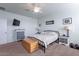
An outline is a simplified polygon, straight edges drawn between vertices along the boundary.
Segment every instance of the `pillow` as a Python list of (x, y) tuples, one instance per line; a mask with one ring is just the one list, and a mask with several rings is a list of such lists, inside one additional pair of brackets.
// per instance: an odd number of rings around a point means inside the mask
[(53, 32), (41, 32), (41, 34), (44, 34), (53, 35), (57, 33)]
[(45, 32), (41, 32), (41, 34), (48, 34)]

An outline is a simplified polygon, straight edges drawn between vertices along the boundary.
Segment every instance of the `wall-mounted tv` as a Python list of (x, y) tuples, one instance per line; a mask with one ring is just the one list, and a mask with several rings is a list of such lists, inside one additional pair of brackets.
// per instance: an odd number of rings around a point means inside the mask
[(13, 22), (13, 26), (19, 26), (20, 25), (20, 21), (16, 19), (14, 19)]

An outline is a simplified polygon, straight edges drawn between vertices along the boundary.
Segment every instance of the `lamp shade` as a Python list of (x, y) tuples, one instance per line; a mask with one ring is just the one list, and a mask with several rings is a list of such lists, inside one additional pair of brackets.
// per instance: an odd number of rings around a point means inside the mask
[(65, 30), (70, 30), (70, 27), (69, 26), (65, 26), (64, 29)]

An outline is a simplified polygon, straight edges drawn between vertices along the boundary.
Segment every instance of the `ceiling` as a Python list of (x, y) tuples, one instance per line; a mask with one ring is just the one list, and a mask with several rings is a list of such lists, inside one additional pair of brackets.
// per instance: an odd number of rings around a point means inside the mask
[(69, 12), (73, 12), (75, 10), (72, 9), (75, 9), (77, 11), (79, 11), (79, 3), (78, 6), (76, 6), (77, 4), (61, 3), (40, 3), (41, 11), (43, 12), (39, 13), (38, 13), (27, 11), (24, 9), (28, 8), (27, 5), (27, 3), (0, 3), (0, 7), (4, 7), (5, 8), (5, 12), (6, 11), (18, 14), (30, 17), (34, 18), (39, 19), (43, 17), (47, 17), (47, 16), (59, 14), (63, 14), (63, 13), (68, 11)]

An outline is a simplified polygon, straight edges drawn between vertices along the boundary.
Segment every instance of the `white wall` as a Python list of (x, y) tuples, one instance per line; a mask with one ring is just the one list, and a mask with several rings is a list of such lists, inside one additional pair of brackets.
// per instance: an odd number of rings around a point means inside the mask
[[(63, 25), (63, 19), (68, 17), (72, 17), (72, 24), (67, 26), (70, 26), (71, 29), (70, 32), (69, 44), (70, 42), (77, 43), (79, 44), (79, 5), (74, 5), (74, 4), (70, 6), (68, 4), (65, 10), (64, 8), (63, 11), (58, 13), (56, 12), (54, 15), (53, 13), (48, 17), (45, 18), (45, 17), (38, 21), (40, 25), (40, 22), (42, 26), (41, 27), (42, 30), (49, 30), (47, 29), (52, 30), (56, 30), (60, 32), (61, 34), (66, 33), (63, 29), (65, 25)], [(56, 22), (52, 25), (45, 25), (45, 22), (48, 20), (53, 20)], [(64, 7), (64, 6), (63, 5), (63, 7)]]
[[(29, 18), (29, 17), (16, 14), (8, 12), (2, 11), (0, 11), (0, 18), (3, 18), (4, 20), (4, 17), (7, 21), (7, 38), (8, 40), (6, 41), (11, 42), (16, 41), (16, 39), (14, 37), (13, 31), (16, 29), (25, 29), (25, 36), (27, 37), (29, 35), (35, 34), (36, 32), (37, 23), (37, 19)], [(19, 20), (20, 20), (20, 26), (12, 26), (13, 20), (15, 18)]]

